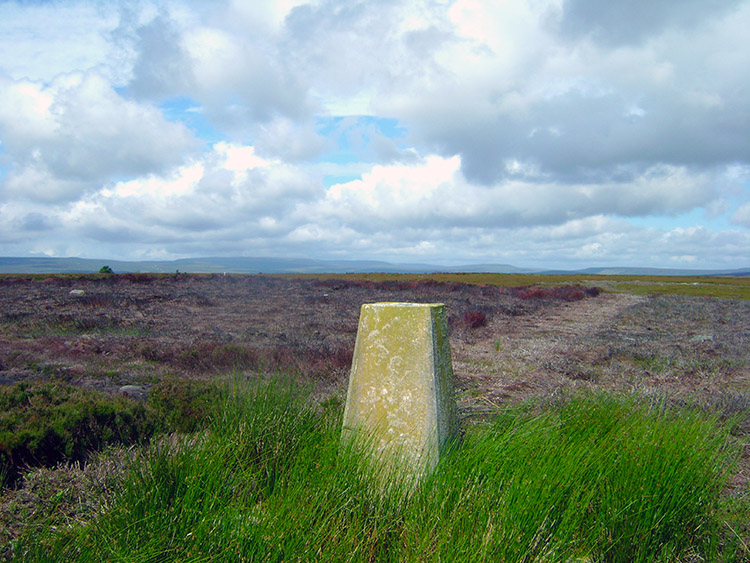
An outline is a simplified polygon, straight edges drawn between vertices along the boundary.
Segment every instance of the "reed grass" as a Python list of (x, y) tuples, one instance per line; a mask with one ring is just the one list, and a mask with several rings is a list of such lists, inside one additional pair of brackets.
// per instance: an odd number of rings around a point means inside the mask
[(18, 561), (218, 562), (257, 561), (608, 561), (734, 561), (742, 555), (720, 530), (719, 507), (721, 490), (738, 454), (726, 424), (698, 411), (669, 409), (609, 395), (576, 396), (555, 404), (515, 407), (498, 413), (492, 422), (467, 428), (462, 440), (442, 458), (436, 471), (414, 485), (379, 487), (368, 470), (360, 449), (340, 446), (341, 407), (333, 401), (318, 406), (309, 401), (303, 388), (284, 384), (253, 384), (236, 382), (205, 432), (157, 442), (135, 461), (124, 486), (110, 508), (86, 523), (21, 540), (14, 551)]

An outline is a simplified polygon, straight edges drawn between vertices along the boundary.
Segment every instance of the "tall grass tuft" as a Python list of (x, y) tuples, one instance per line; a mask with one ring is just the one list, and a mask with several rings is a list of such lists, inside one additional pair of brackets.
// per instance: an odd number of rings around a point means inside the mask
[(146, 451), (131, 469), (128, 480), (110, 510), (84, 525), (40, 538), (25, 538), (16, 549), (17, 560), (30, 561), (320, 561), (640, 561), (733, 560), (733, 546), (719, 542), (718, 502), (721, 488), (737, 454), (726, 427), (699, 412), (666, 410), (606, 395), (576, 397), (557, 405), (512, 408), (498, 414), (493, 423), (469, 428), (460, 444), (443, 457), (436, 471), (411, 489), (376, 486), (357, 450), (339, 446), (341, 408), (330, 402), (323, 406), (310, 404), (303, 389), (290, 385), (235, 383), (206, 431), (179, 439), (163, 440)]

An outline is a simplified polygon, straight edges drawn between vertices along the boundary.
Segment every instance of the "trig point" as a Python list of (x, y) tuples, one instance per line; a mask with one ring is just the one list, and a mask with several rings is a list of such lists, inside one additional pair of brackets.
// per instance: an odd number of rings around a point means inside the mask
[(362, 305), (343, 421), (343, 437), (352, 436), (356, 430), (362, 430), (374, 439), (375, 454), (406, 464), (418, 474), (432, 470), (451, 438), (457, 435), (458, 431), (447, 323), (444, 304), (396, 303), (375, 303)]

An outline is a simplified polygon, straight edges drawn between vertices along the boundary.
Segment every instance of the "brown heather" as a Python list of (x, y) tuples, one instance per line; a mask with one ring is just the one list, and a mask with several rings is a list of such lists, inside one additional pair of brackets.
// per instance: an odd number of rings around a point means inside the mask
[[(340, 401), (344, 394), (361, 304), (380, 301), (444, 302), (448, 311), (459, 408), (465, 423), (482, 420), (499, 407), (533, 399), (549, 404), (578, 391), (600, 390), (629, 395), (654, 404), (696, 407), (734, 421), (734, 433), (747, 444), (750, 433), (750, 300), (668, 294), (714, 290), (717, 295), (747, 296), (750, 280), (710, 280), (700, 287), (681, 285), (670, 279), (563, 278), (476, 275), (396, 276), (288, 276), (123, 274), (66, 276), (0, 276), (0, 383), (8, 393), (21, 383), (48, 395), (57, 392), (91, 401), (93, 413), (103, 404), (141, 413), (135, 432), (188, 432), (201, 428), (211, 394), (218, 392), (212, 382), (238, 373), (267, 378), (279, 373), (295, 374), (312, 385), (314, 399)], [(56, 470), (34, 470), (0, 498), (0, 543), (19, 534), (25, 521), (39, 523), (40, 513), (59, 524), (84, 517), (107, 499), (96, 485), (76, 485), (69, 501), (64, 483), (89, 483), (88, 478), (108, 482), (101, 472), (117, 476), (123, 455), (85, 465), (86, 456), (72, 457), (64, 451), (52, 460), (65, 462)], [(749, 506), (750, 448), (748, 444), (724, 495), (745, 507)], [(118, 394), (123, 385), (138, 385), (149, 392), (145, 404)], [(747, 543), (750, 539), (750, 519), (733, 527)], [(14, 424), (23, 424), (23, 412), (19, 409)], [(72, 289), (83, 289), (84, 295), (70, 295)]]

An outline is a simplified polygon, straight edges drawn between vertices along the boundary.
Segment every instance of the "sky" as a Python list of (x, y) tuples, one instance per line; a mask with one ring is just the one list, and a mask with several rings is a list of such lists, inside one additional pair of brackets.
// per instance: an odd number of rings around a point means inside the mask
[(501, 263), (530, 268), (633, 266), (724, 269), (750, 267), (750, 0), (366, 0), (136, 0), (78, 1), (0, 0), (0, 255), (156, 260), (208, 256), (275, 256), (451, 265)]

